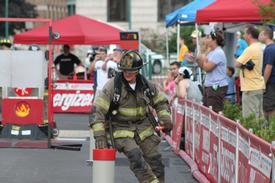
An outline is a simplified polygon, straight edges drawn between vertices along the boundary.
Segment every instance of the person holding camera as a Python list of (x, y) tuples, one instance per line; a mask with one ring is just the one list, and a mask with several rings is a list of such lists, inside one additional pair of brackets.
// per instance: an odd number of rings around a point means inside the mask
[(249, 45), (240, 56), (236, 61), (235, 66), (240, 69), (240, 83), (242, 94), (242, 116), (247, 117), (252, 114), (255, 114), (257, 118), (258, 118), (263, 116), (263, 91), (265, 88), (265, 84), (264, 79), (262, 75), (263, 55), (263, 51), (262, 46), (260, 42), (258, 42), (259, 32), (257, 28), (253, 26), (248, 26), (245, 28), (244, 37)]
[(203, 104), (206, 106), (211, 106), (215, 112), (223, 111), (223, 105), (228, 86), (228, 83), (226, 77), (226, 64), (227, 62), (225, 54), (222, 48), (224, 45), (224, 39), (222, 31), (213, 31), (206, 37), (206, 44), (209, 49), (208, 55), (203, 54), (199, 55), (196, 60), (200, 68), (206, 72), (205, 83), (204, 81)]

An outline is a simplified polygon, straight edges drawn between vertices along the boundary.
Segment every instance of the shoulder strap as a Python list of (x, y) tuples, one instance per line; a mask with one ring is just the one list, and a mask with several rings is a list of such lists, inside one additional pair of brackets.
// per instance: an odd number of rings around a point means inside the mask
[(117, 73), (114, 79), (114, 89), (113, 98), (110, 104), (109, 110), (108, 111), (106, 115), (108, 119), (111, 115), (115, 115), (117, 112), (117, 110), (119, 106), (119, 101), (121, 96), (122, 80), (122, 73)]
[(153, 98), (155, 94), (150, 88), (147, 80), (143, 75), (140, 75), (141, 82), (144, 88), (144, 92), (145, 94), (150, 100), (151, 105), (153, 105)]

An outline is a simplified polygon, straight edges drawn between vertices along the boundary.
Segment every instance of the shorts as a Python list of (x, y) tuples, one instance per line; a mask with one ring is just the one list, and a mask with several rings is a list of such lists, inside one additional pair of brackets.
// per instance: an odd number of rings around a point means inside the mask
[(264, 91), (263, 98), (263, 109), (265, 112), (269, 112), (274, 110), (275, 108), (275, 83), (267, 83), (265, 93)]
[(245, 119), (246, 118), (253, 114), (258, 118), (263, 116), (263, 90), (257, 90), (253, 91), (243, 91), (242, 96), (242, 115)]
[(205, 87), (203, 95), (203, 104), (208, 107), (211, 106), (212, 106), (212, 108), (215, 112), (219, 112), (223, 110), (224, 101), (228, 86), (222, 86), (215, 90), (214, 91), (213, 87)]

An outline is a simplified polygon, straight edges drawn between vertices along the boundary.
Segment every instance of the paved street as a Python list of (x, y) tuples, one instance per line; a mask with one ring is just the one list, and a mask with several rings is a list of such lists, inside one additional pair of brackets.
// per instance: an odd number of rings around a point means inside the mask
[[(79, 151), (56, 150), (50, 149), (0, 149), (0, 182), (7, 183), (83, 183), (91, 182), (91, 167), (86, 165), (86, 161), (89, 157), (89, 141), (81, 141), (83, 148)], [(166, 168), (166, 183), (187, 183), (196, 182), (192, 177), (189, 167), (178, 157), (173, 154), (170, 150), (164, 150), (167, 146), (166, 142), (162, 142), (161, 147)], [(82, 130), (85, 132), (82, 137), (88, 134), (87, 131), (88, 117), (85, 115), (56, 115), (57, 124), (61, 130), (75, 130), (70, 132), (76, 132)], [(128, 167), (128, 161), (122, 154), (118, 154), (116, 162), (115, 176), (115, 183), (137, 183), (136, 179)], [(64, 133), (69, 137), (70, 137), (70, 133)], [(71, 133), (75, 137), (75, 133)]]

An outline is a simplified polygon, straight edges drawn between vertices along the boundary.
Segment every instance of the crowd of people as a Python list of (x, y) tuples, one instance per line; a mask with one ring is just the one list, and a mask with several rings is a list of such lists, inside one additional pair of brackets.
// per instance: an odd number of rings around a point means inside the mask
[[(186, 45), (181, 40), (181, 49), (178, 62), (174, 62), (170, 64), (170, 70), (167, 74), (167, 78), (164, 82), (164, 89), (167, 95), (170, 96), (170, 105), (178, 101), (175, 99), (186, 98), (198, 102), (202, 101), (205, 106), (211, 106), (215, 112), (222, 112), (225, 100), (235, 103), (239, 97), (236, 95), (241, 95), (241, 101), (238, 102), (242, 105), (242, 116), (247, 117), (254, 113), (257, 118), (264, 117), (268, 120), (273, 115), (275, 115), (275, 44), (273, 41), (273, 30), (268, 27), (258, 29), (257, 27), (249, 25), (244, 28), (243, 37), (241, 32), (236, 32), (237, 40), (234, 55), (234, 67), (229, 65), (223, 47), (226, 44), (224, 38), (224, 32), (219, 30), (212, 31), (207, 35), (201, 38), (201, 34), (195, 31), (190, 35), (196, 44), (196, 36), (200, 36), (199, 42), (201, 50), (195, 50), (196, 53), (190, 53)], [(202, 86), (194, 81), (191, 75), (197, 75), (198, 69), (201, 69), (203, 73)], [(193, 69), (186, 67), (188, 64), (196, 65), (197, 69)], [(235, 86), (239, 81), (240, 87)], [(202, 91), (201, 93), (197, 91)]]

